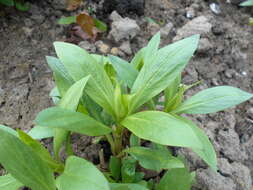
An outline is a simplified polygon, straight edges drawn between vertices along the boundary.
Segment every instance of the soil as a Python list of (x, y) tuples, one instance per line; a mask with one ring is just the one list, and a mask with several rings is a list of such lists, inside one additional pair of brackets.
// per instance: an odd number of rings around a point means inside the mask
[[(243, 8), (225, 1), (183, 0), (145, 0), (144, 10), (135, 10), (131, 5), (127, 4), (129, 12), (123, 12), (124, 15), (136, 20), (142, 30), (130, 43), (133, 52), (144, 46), (155, 31), (159, 30), (161, 26), (146, 22), (146, 16), (165, 24), (170, 23), (174, 26), (167, 36), (163, 37), (162, 44), (167, 44), (181, 37), (180, 29), (197, 17), (202, 16), (207, 18), (211, 28), (202, 34), (203, 46), (198, 51), (186, 69), (184, 75), (184, 82), (188, 84), (202, 79), (203, 83), (188, 92), (192, 94), (204, 88), (220, 85), (231, 85), (253, 93), (253, 27), (248, 26), (248, 19), (252, 13), (253, 9)], [(54, 55), (52, 43), (57, 40), (63, 40), (67, 38), (68, 28), (57, 24), (57, 20), (63, 15), (74, 14), (57, 7), (56, 1), (46, 0), (42, 1), (32, 1), (31, 7), (28, 12), (17, 11), (12, 8), (0, 7), (0, 82), (0, 123), (14, 128), (18, 128), (27, 131), (33, 127), (33, 121), (38, 112), (52, 105), (48, 93), (54, 86), (52, 74), (47, 65), (45, 59), (45, 55)], [(218, 154), (219, 168), (218, 174), (208, 170), (206, 165), (188, 150), (180, 149), (176, 153), (185, 155), (192, 169), (197, 169), (197, 182), (193, 189), (214, 190), (224, 189), (231, 190), (252, 190), (253, 168), (253, 99), (234, 108), (221, 113), (195, 116), (191, 118), (197, 122), (200, 127), (204, 129), (213, 143)], [(91, 139), (77, 134), (73, 138), (75, 151), (81, 156), (97, 163), (99, 150), (106, 146), (102, 144), (95, 145), (91, 143)], [(90, 6), (97, 7), (99, 17), (109, 22), (108, 18), (111, 10), (102, 6), (101, 2), (96, 2)], [(213, 1), (220, 6), (221, 14), (216, 14), (211, 11), (209, 6)], [(118, 48), (121, 44), (115, 43), (111, 44), (105, 33), (97, 38)], [(186, 18), (188, 14), (193, 12), (193, 18)], [(142, 1), (138, 1), (138, 6), (143, 6)], [(122, 56), (128, 59), (133, 55)], [(116, 5), (116, 9), (123, 5)]]

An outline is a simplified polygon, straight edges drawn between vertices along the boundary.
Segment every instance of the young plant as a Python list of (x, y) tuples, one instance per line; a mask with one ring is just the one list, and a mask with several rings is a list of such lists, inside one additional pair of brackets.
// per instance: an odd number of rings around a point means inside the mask
[[(0, 126), (0, 163), (6, 170), (8, 174), (0, 178), (0, 189), (16, 190), (19, 186), (27, 186), (34, 190), (78, 190), (82, 189), (97, 190), (170, 190), (174, 189), (189, 190), (194, 180), (194, 172), (190, 172), (184, 162), (183, 158), (172, 153), (170, 147), (188, 147), (207, 163), (213, 170), (217, 172), (217, 163), (216, 156), (213, 146), (204, 132), (181, 114), (205, 114), (220, 111), (250, 99), (253, 95), (236, 88), (228, 86), (222, 86), (206, 89), (185, 100), (184, 95), (185, 91), (194, 85), (185, 85), (181, 83), (181, 73), (197, 48), (199, 40), (199, 35), (192, 36), (159, 49), (160, 37), (159, 32), (150, 41), (147, 46), (141, 49), (134, 57), (130, 63), (118, 57), (110, 55), (106, 57), (88, 53), (83, 49), (72, 44), (61, 42), (54, 42), (55, 49), (58, 57), (47, 57), (48, 63), (53, 72), (56, 86), (50, 94), (56, 106), (46, 109), (39, 113), (35, 120), (36, 126), (27, 134), (19, 130), (18, 132), (4, 126)], [(71, 136), (73, 132), (96, 137), (100, 139), (106, 139), (110, 145), (112, 154), (107, 167), (100, 170), (91, 163), (74, 155), (71, 146)], [(54, 137), (54, 158), (36, 139)], [(157, 178), (148, 178), (144, 175), (146, 170), (156, 171), (161, 180)], [(68, 156), (65, 162), (60, 156), (61, 148), (64, 147)], [(104, 160), (101, 150), (100, 155), (101, 161)]]

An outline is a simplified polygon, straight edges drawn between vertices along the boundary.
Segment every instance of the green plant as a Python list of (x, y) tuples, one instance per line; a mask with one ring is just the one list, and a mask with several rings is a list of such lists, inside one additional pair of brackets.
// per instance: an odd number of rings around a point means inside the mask
[[(184, 101), (184, 93), (195, 84), (191, 85), (181, 84), (181, 73), (198, 46), (199, 35), (195, 35), (159, 49), (160, 37), (159, 32), (150, 41), (147, 46), (141, 49), (135, 56), (130, 63), (120, 58), (110, 55), (106, 57), (94, 54), (89, 54), (84, 50), (72, 44), (61, 42), (55, 42), (54, 44), (58, 58), (52, 57), (47, 57), (48, 64), (53, 71), (56, 86), (50, 94), (56, 106), (44, 110), (38, 114), (35, 121), (37, 125), (27, 134), (19, 130), (17, 132), (4, 126), (0, 126), (0, 162), (9, 174), (0, 178), (0, 188), (6, 190), (13, 190), (23, 185), (27, 186), (34, 190), (78, 190), (82, 189), (97, 190), (169, 190), (173, 189), (189, 190), (194, 180), (194, 172), (189, 171), (182, 157), (173, 155), (167, 146), (185, 147), (191, 149), (199, 156), (215, 171), (217, 170), (216, 154), (210, 141), (201, 129), (188, 119), (180, 114), (203, 114), (217, 112), (245, 101), (252, 97), (253, 95), (236, 88), (228, 86), (216, 87), (204, 90)], [(70, 138), (72, 132), (78, 133), (90, 136), (95, 136), (97, 141), (105, 139), (109, 142), (112, 153), (106, 171), (101, 171), (91, 163), (83, 159), (73, 155)], [(54, 136), (54, 159), (49, 153), (36, 139), (48, 138)], [(145, 174), (137, 166), (156, 171), (158, 176), (164, 170), (165, 172), (160, 181), (144, 178)], [(65, 165), (59, 153), (63, 145), (68, 156)], [(149, 141), (150, 146), (142, 146), (143, 139)], [(56, 180), (52, 172), (58, 173)], [(103, 160), (102, 150), (99, 157)]]
[(8, 6), (13, 6), (17, 8), (17, 9), (21, 11), (25, 11), (29, 10), (29, 6), (30, 7), (28, 3), (23, 0), (0, 0), (0, 4), (2, 4)]
[[(248, 0), (246, 1), (241, 3), (240, 6), (253, 6), (253, 0)], [(249, 24), (253, 26), (253, 18), (250, 18), (249, 20)]]

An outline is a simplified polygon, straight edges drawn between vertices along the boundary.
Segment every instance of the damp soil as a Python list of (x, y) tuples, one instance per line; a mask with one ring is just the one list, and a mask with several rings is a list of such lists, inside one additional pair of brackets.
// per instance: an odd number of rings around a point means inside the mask
[[(57, 20), (63, 15), (73, 14), (59, 8), (50, 0), (43, 1), (33, 1), (30, 10), (26, 12), (21, 12), (12, 8), (0, 7), (0, 123), (14, 128), (18, 128), (27, 131), (33, 127), (33, 121), (38, 112), (53, 105), (49, 97), (49, 92), (54, 86), (52, 74), (47, 65), (45, 59), (45, 55), (54, 55), (52, 43), (58, 40), (65, 40), (68, 35), (68, 27), (57, 25)], [(248, 19), (252, 14), (253, 9), (241, 8), (225, 1), (214, 1), (220, 5), (221, 13), (217, 15), (211, 11), (209, 6), (212, 1), (192, 0), (146, 0), (144, 5), (138, 0), (140, 8), (136, 10), (132, 5), (124, 1), (127, 7), (122, 15), (135, 19), (143, 30), (130, 43), (134, 53), (146, 44), (151, 36), (150, 26), (146, 21), (146, 16), (162, 23), (172, 23), (173, 27), (168, 36), (161, 41), (163, 45), (170, 43), (177, 34), (178, 30), (194, 18), (187, 18), (188, 9), (193, 6), (195, 17), (202, 16), (208, 17), (212, 27), (211, 31), (201, 36), (210, 42), (208, 47), (202, 51), (198, 51), (186, 69), (184, 75), (184, 82), (188, 84), (200, 80), (204, 82), (188, 92), (192, 94), (202, 89), (219, 85), (231, 85), (253, 93), (253, 27), (248, 26)], [(232, 169), (236, 168), (235, 164), (243, 165), (251, 174), (241, 172), (238, 178), (243, 179), (243, 183), (248, 183), (253, 174), (253, 99), (234, 108), (220, 113), (196, 116), (192, 118), (204, 129), (214, 144), (218, 157), (219, 163), (225, 160)], [(106, 144), (92, 144), (92, 138), (79, 135), (75, 135), (73, 139), (75, 152), (82, 157), (98, 164), (98, 152), (101, 148), (108, 149)], [(207, 168), (202, 162), (185, 150), (179, 150), (178, 153), (186, 156), (192, 169), (199, 169), (197, 180), (203, 181), (203, 171)], [(98, 7), (98, 16), (105, 19), (109, 23), (108, 17), (113, 9), (120, 10), (122, 5), (119, 0), (114, 0), (115, 6), (111, 7), (101, 6), (101, 2), (97, 1), (92, 6)], [(236, 190), (241, 190), (244, 184), (240, 186), (234, 177), (226, 174), (222, 169), (218, 172), (222, 177), (233, 182)], [(204, 189), (213, 190), (210, 185), (202, 184), (202, 188), (197, 185), (195, 189)], [(107, 34), (98, 36), (98, 40), (107, 41)], [(44, 143), (50, 147), (51, 140), (48, 140)], [(124, 58), (131, 58), (130, 54)]]

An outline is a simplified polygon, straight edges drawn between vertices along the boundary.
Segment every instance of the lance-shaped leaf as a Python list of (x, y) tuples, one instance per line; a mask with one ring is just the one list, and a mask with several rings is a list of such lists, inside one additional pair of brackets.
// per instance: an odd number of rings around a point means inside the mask
[(74, 82), (73, 78), (71, 77), (66, 69), (59, 59), (56, 58), (51, 56), (47, 56), (46, 59), (49, 66), (53, 72), (54, 73), (54, 77), (58, 90), (60, 94), (60, 96), (64, 96), (64, 95), (69, 88)]
[(137, 136), (144, 139), (152, 141), (159, 144), (174, 146), (184, 147), (191, 148), (195, 152), (205, 161), (209, 164), (212, 169), (217, 170), (217, 166), (216, 155), (211, 143), (208, 138), (201, 129), (200, 129), (190, 121), (178, 116), (156, 111), (146, 111), (144, 112), (140, 112), (136, 114), (130, 116), (123, 120), (122, 124)]
[(23, 143), (24, 142), (27, 145), (32, 148), (35, 153), (37, 153), (38, 157), (39, 155), (43, 161), (48, 164), (49, 167), (52, 168), (53, 171), (63, 171), (64, 167), (64, 165), (60, 163), (59, 163), (53, 159), (47, 149), (39, 142), (35, 140), (27, 134), (24, 132), (20, 130), (18, 130), (19, 137)]
[(0, 176), (0, 189), (3, 190), (16, 190), (24, 185), (19, 182), (9, 174), (8, 175), (2, 176)]
[(154, 55), (150, 55), (151, 62), (143, 66), (130, 92), (133, 94), (130, 104), (129, 112), (132, 112), (158, 94), (171, 84), (182, 71), (195, 51), (197, 47), (199, 39), (199, 35), (195, 35), (185, 39), (172, 44), (161, 49), (156, 53)]
[(49, 138), (54, 136), (54, 130), (51, 128), (47, 127), (35, 126), (35, 127), (31, 129), (28, 133), (28, 135), (35, 139), (41, 140), (39, 139)]
[(147, 188), (143, 186), (138, 184), (124, 183), (112, 183), (110, 184), (111, 190), (148, 190)]
[(110, 61), (113, 66), (113, 67), (116, 71), (119, 78), (120, 79), (130, 88), (131, 88), (138, 75), (138, 71), (139, 70), (135, 69), (134, 65), (130, 64), (126, 61), (118, 57), (110, 55), (109, 57)]
[(30, 187), (31, 189), (42, 190), (56, 190), (55, 186), (53, 172), (48, 166), (31, 148), (26, 145), (13, 135), (1, 129), (0, 130), (0, 164), (15, 178), (20, 182), (26, 186)]
[(218, 86), (220, 87), (215, 87), (204, 90), (198, 93), (191, 97), (180, 105), (176, 110), (172, 111), (173, 113), (177, 113), (200, 114), (204, 114), (217, 112), (236, 105), (241, 103), (253, 97), (253, 94), (250, 94), (241, 90), (240, 89), (229, 86)]
[[(59, 103), (59, 107), (67, 109), (74, 111), (76, 111), (80, 100), (83, 94), (85, 86), (86, 86), (88, 79), (89, 81), (90, 76), (89, 75), (85, 77), (74, 83), (67, 91), (63, 96)], [(60, 149), (63, 143), (64, 142), (65, 142), (67, 138), (70, 134), (67, 130), (57, 129), (55, 129), (54, 133), (54, 152), (56, 156), (58, 156)]]
[(98, 136), (107, 134), (111, 132), (111, 128), (108, 127), (88, 116), (81, 113), (65, 109), (58, 107), (52, 107), (47, 109), (46, 109), (39, 113), (35, 121), (38, 125), (43, 126), (61, 129), (63, 129), (83, 134), (90, 136)]
[(175, 168), (177, 169), (172, 169), (166, 172), (164, 176), (162, 178), (160, 182), (157, 186), (156, 190), (190, 190), (194, 178), (192, 174), (185, 168)]
[(70, 156), (67, 160), (64, 172), (62, 175), (57, 178), (56, 183), (59, 190), (79, 190), (83, 189), (96, 190), (110, 190), (109, 184), (106, 179), (100, 171), (91, 163), (81, 158), (79, 158), (74, 156)]
[(84, 91), (97, 103), (105, 109), (112, 114), (114, 113), (113, 109), (114, 107), (113, 103), (114, 97), (114, 93), (112, 84), (103, 67), (103, 65), (98, 62), (90, 55), (83, 49), (75, 45), (69, 43), (59, 42), (55, 42), (54, 45), (58, 56), (61, 61), (71, 76), (77, 81), (86, 76), (91, 75), (91, 77)]
[(125, 150), (124, 151), (128, 153), (137, 160), (139, 161), (140, 165), (144, 168), (157, 171), (159, 172), (160, 171), (163, 169), (182, 168), (184, 167), (184, 165), (181, 160), (177, 159), (177, 158), (172, 156), (168, 150), (164, 150), (152, 149), (144, 147), (132, 147)]
[(242, 6), (253, 6), (253, 0), (248, 0), (243, 2), (239, 5)]
[(160, 144), (173, 146), (186, 147), (192, 148), (193, 147), (202, 149), (203, 147), (198, 137), (188, 124), (177, 118), (172, 115), (163, 112), (155, 111), (143, 111), (145, 112), (140, 112), (129, 116), (124, 120), (120, 123), (124, 126), (137, 136), (143, 139), (148, 140)]
[(193, 151), (199, 156), (215, 171), (217, 171), (217, 162), (216, 153), (213, 147), (213, 146), (209, 140), (209, 139), (202, 130), (198, 127), (191, 121), (185, 118), (177, 116), (174, 116), (188, 124), (198, 137), (201, 142), (203, 147), (202, 149), (196, 148), (192, 148)]

